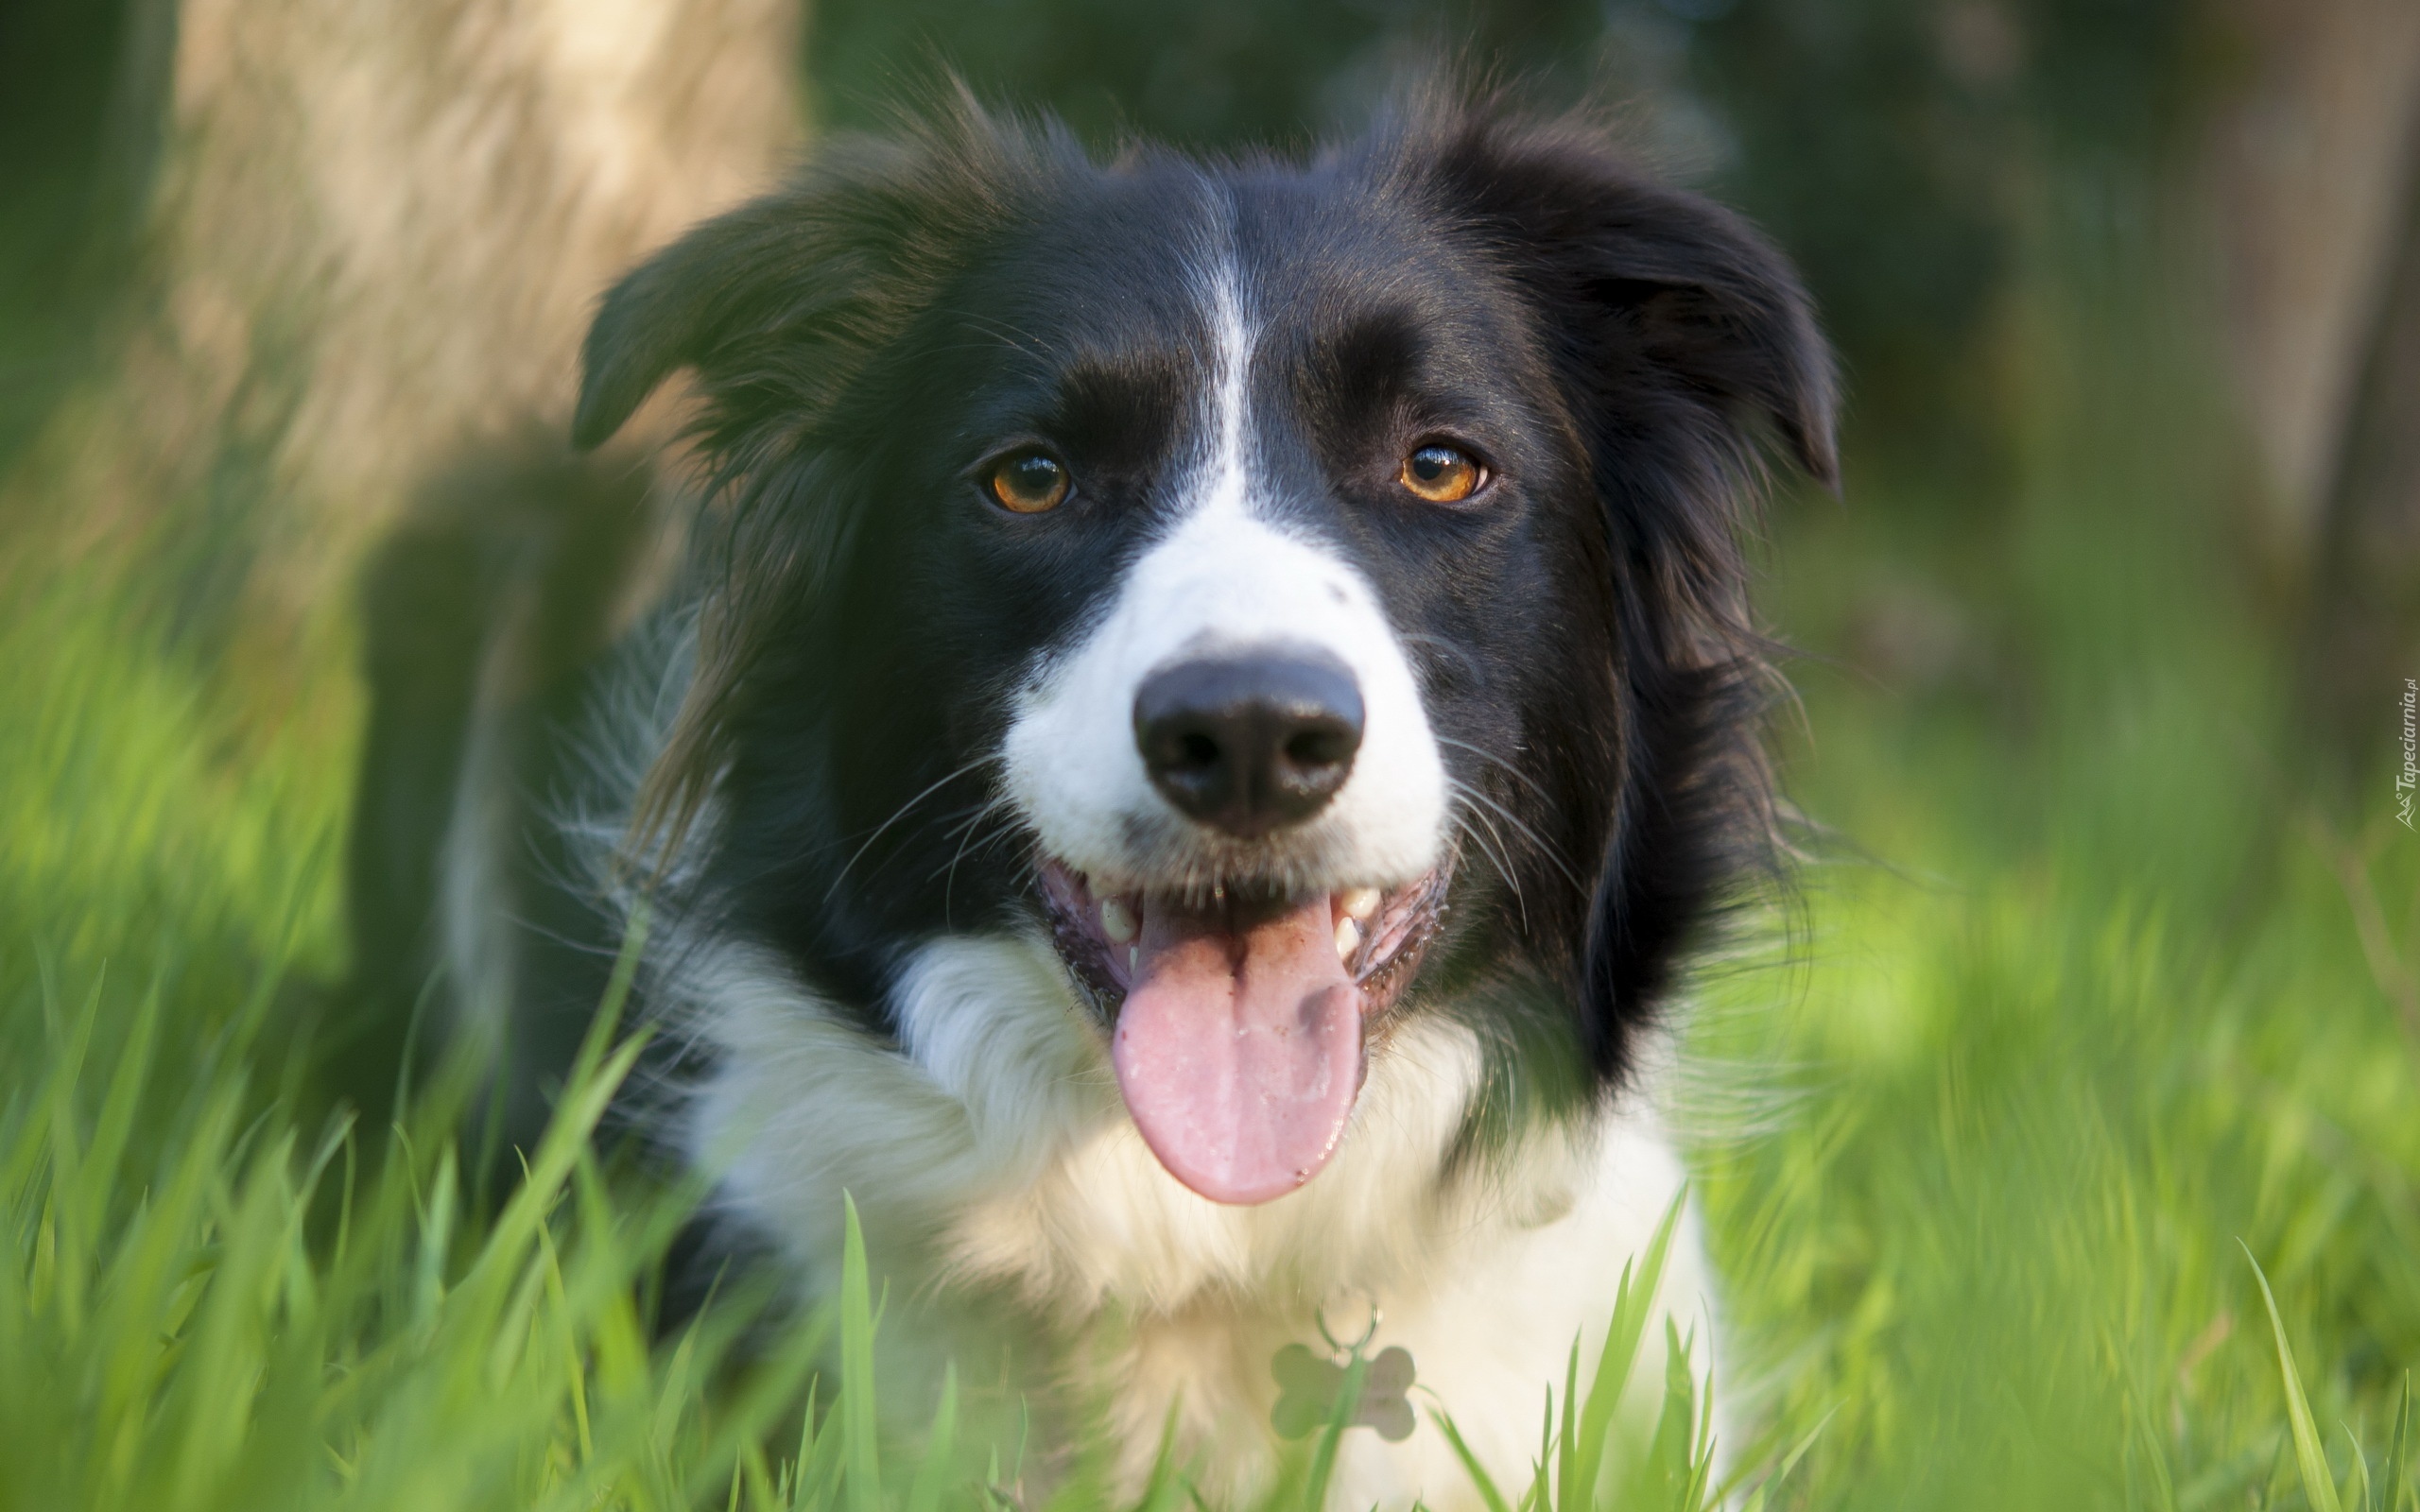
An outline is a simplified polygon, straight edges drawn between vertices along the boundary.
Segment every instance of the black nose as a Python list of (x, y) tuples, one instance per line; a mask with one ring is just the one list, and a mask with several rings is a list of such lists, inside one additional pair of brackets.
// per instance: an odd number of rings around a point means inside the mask
[(1197, 658), (1164, 665), (1147, 677), (1135, 698), (1133, 720), (1136, 742), (1152, 783), (1179, 811), (1240, 838), (1254, 838), (1307, 819), (1327, 802), (1347, 780), (1363, 733), (1363, 706), (1355, 678), (1343, 664), (1322, 653), (1288, 651)]

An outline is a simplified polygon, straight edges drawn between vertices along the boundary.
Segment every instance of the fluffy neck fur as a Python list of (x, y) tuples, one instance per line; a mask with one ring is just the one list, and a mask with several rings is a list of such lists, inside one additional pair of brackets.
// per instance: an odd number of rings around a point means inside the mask
[[(1184, 1190), (1160, 1168), (1120, 1107), (1100, 1034), (1075, 1000), (1048, 943), (1037, 934), (939, 937), (913, 950), (892, 999), (899, 1043), (883, 1044), (806, 989), (769, 954), (735, 941), (692, 942), (657, 991), (717, 1064), (688, 1094), (681, 1125), (690, 1158), (719, 1176), (719, 1213), (776, 1247), (819, 1295), (838, 1287), (844, 1190), (857, 1202), (875, 1272), (894, 1286), (881, 1366), (898, 1427), (912, 1432), (931, 1411), (944, 1361), (956, 1361), (977, 1421), (989, 1415), (1012, 1436), (1026, 1413), (1061, 1429), (1091, 1417), (1121, 1442), (1120, 1475), (1139, 1481), (1167, 1426), (1215, 1495), (1250, 1496), (1285, 1454), (1268, 1431), (1273, 1352), (1289, 1343), (1317, 1343), (1320, 1315), (1349, 1332), (1376, 1306), (1385, 1317), (1374, 1346), (1404, 1342), (1497, 1477), (1517, 1480), (1532, 1444), (1538, 1394), (1574, 1344), (1597, 1349), (1623, 1259), (1639, 1251), (1680, 1186), (1680, 1169), (1643, 1108), (1530, 1124), (1492, 1159), (1457, 1160), (1458, 1140), (1486, 1068), (1476, 1035), (1434, 1011), (1409, 1020), (1374, 1057), (1352, 1127), (1331, 1167), (1300, 1192), (1258, 1208), (1218, 1207)], [(1399, 1447), (1352, 1434), (1337, 1495), (1357, 1503), (1460, 1505), (1469, 1486), (1432, 1427)], [(1691, 1327), (1706, 1310), (1694, 1237), (1685, 1235), (1668, 1275), (1664, 1304)]]

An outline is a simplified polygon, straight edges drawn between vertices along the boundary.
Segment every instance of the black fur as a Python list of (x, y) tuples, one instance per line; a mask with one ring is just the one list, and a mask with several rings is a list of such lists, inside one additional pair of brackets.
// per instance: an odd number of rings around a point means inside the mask
[[(588, 702), (591, 672), (616, 636), (618, 600), (638, 585), (659, 514), (648, 471), (626, 456), (579, 458), (548, 438), (530, 437), (468, 457), (424, 489), (408, 522), (381, 546), (365, 572), (365, 675), (372, 698), (348, 860), (348, 909), (355, 963), (347, 993), (355, 1032), (330, 1056), (337, 1090), (374, 1120), (382, 1115), (442, 950), (445, 847), (471, 781), (488, 780), (520, 822), (511, 835), (483, 836), (496, 893), (487, 903), (509, 913), (510, 1019), (501, 1043), (502, 1135), (530, 1148), (547, 1115), (546, 1091), (571, 1059), (608, 982), (616, 934), (600, 917), (570, 838), (549, 822), (585, 775), (578, 726)], [(442, 1013), (417, 1047), (425, 1054), (441, 1041)]]
[[(1225, 216), (1262, 324), (1257, 464), (1300, 527), (1331, 542), (1376, 585), (1423, 679), (1428, 714), (1465, 798), (1448, 928), (1406, 1002), (1412, 1012), (1442, 985), (1495, 986), (1464, 1001), (1550, 1003), (1551, 1033), (1512, 1025), (1503, 1041), (1574, 1063), (1533, 1083), (1613, 1086), (1711, 913), (1766, 843), (1770, 798), (1754, 726), (1768, 672), (1748, 615), (1743, 549), (1768, 440), (1819, 478), (1832, 477), (1833, 369), (1788, 263), (1739, 219), (1703, 198), (1655, 184), (1586, 122), (1527, 120), (1499, 102), (1429, 97), (1306, 165), (1261, 159), (1202, 163), (1140, 145), (1100, 163), (1055, 127), (1022, 128), (963, 106), (893, 142), (837, 142), (789, 187), (696, 229), (611, 292), (589, 337), (575, 438), (598, 444), (674, 369), (694, 369), (701, 400), (698, 439), (717, 505), (700, 534), (698, 670), (679, 721), (640, 798), (631, 850), (644, 864), (684, 854), (677, 905), (767, 944), (876, 1034), (903, 941), (1028, 917), (1037, 908), (1030, 845), (999, 798), (994, 753), (1022, 669), (1081, 628), (1161, 519), (1212, 335), (1179, 269)], [(1440, 430), (1469, 438), (1500, 475), (1482, 507), (1408, 510), (1386, 488), (1407, 443)], [(1081, 480), (1077, 500), (1048, 517), (1011, 518), (977, 498), (977, 465), (1026, 440), (1050, 441)]]

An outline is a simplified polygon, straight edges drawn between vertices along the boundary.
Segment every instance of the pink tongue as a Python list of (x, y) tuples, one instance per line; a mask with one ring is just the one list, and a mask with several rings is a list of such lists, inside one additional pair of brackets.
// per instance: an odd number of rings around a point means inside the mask
[(1336, 954), (1331, 902), (1323, 896), (1239, 921), (1222, 908), (1195, 912), (1154, 899), (1144, 911), (1139, 965), (1117, 1020), (1112, 1057), (1126, 1105), (1147, 1143), (1170, 1173), (1201, 1196), (1231, 1205), (1265, 1202), (1305, 1183), (1329, 1159), (1358, 1091), (1362, 997)]

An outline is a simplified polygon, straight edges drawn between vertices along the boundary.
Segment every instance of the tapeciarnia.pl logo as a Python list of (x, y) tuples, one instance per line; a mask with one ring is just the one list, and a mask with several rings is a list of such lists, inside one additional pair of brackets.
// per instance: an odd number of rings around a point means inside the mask
[(2420, 787), (2420, 679), (2407, 678), (2400, 703), (2401, 768), (2395, 779), (2397, 819), (2409, 830), (2415, 830), (2413, 814), (2415, 787)]

